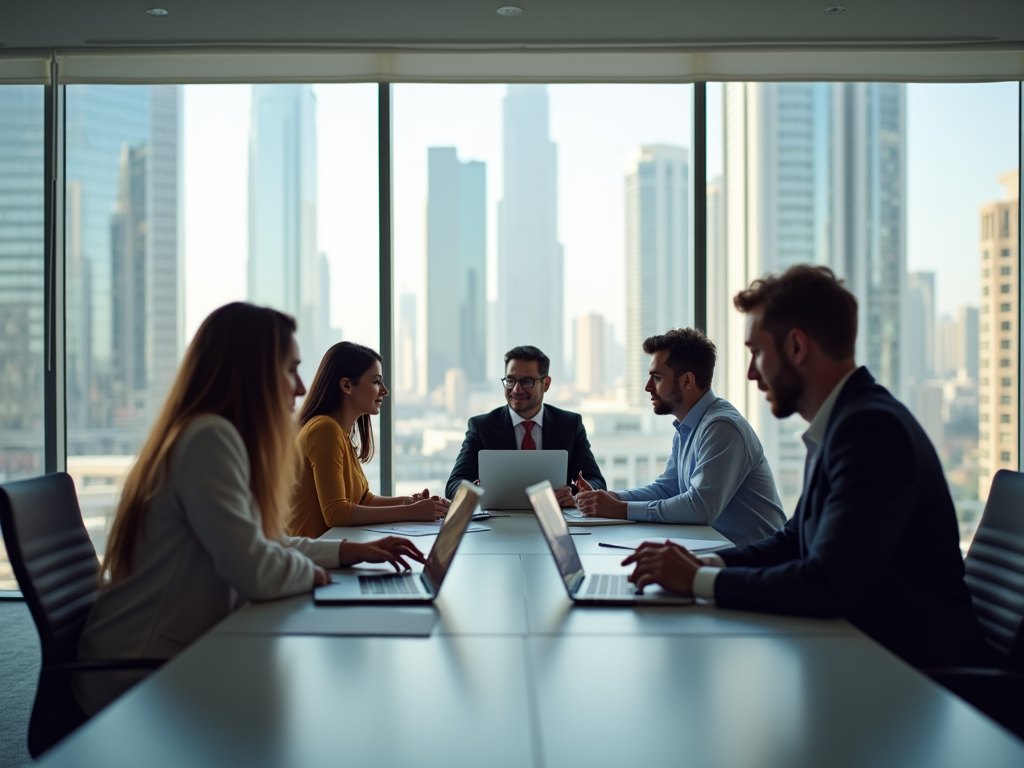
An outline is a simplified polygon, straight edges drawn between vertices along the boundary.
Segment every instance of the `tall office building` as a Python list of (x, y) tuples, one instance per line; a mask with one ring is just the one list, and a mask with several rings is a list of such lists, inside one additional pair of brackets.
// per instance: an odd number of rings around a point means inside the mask
[(304, 360), (302, 374), (308, 381), (334, 336), (329, 324), (329, 310), (322, 305), (330, 295), (328, 270), (317, 246), (316, 99), (309, 84), (253, 85), (252, 93), (249, 153), (248, 228), (248, 300), (254, 303), (274, 307), (295, 317), (299, 327), (297, 336)]
[[(905, 88), (902, 84), (870, 83), (727, 83), (723, 99), (726, 283), (730, 297), (767, 272), (780, 272), (797, 262), (831, 266), (859, 299), (858, 357), (881, 383), (900, 395), (906, 383), (901, 375), (901, 306), (906, 274)], [(728, 313), (728, 345), (719, 351), (728, 372), (721, 393), (745, 414), (762, 440), (786, 509), (791, 512), (802, 488), (805, 449), (798, 436), (805, 426), (798, 419), (777, 422), (755, 386), (746, 380), (745, 319), (740, 312)]]
[(980, 317), (979, 420), (979, 499), (986, 499), (994, 474), (1001, 469), (1018, 470), (1019, 367), (1020, 329), (1018, 323), (1019, 268), (1018, 227), (1019, 172), (1013, 170), (998, 179), (1005, 187), (1005, 199), (985, 205), (980, 209), (982, 300)]
[(606, 324), (601, 314), (588, 313), (578, 317), (575, 322), (575, 386), (579, 392), (589, 394), (602, 394), (605, 389), (606, 354), (608, 346), (606, 340)]
[(182, 99), (180, 86), (87, 86), (70, 87), (67, 94), (65, 222), (67, 361), (68, 454), (129, 454), (136, 453), (167, 393), (179, 361), (183, 340), (183, 266), (179, 239), (180, 227)]
[(936, 346), (935, 329), (935, 272), (912, 272), (907, 275), (906, 298), (904, 304), (903, 333), (904, 365), (905, 377), (909, 386), (921, 383), (936, 376), (935, 357)]
[(44, 95), (42, 86), (0, 86), (0, 185), (0, 197), (4, 202), (0, 222), (0, 334), (0, 481), (41, 474), (43, 470), (44, 286), (45, 237), (44, 230)]
[(428, 151), (428, 180), (426, 273), (427, 390), (431, 391), (445, 383), (447, 370), (462, 369), (466, 383), (472, 385), (484, 383), (486, 373), (487, 338), (486, 295), (486, 165), (478, 161), (459, 162), (455, 147), (430, 147)]
[(648, 398), (644, 390), (647, 378), (648, 358), (642, 348), (643, 341), (650, 336), (687, 325), (691, 315), (688, 210), (689, 167), (688, 150), (676, 146), (652, 145), (639, 148), (631, 159), (626, 178), (626, 386), (629, 404), (640, 407)]
[(936, 374), (939, 378), (964, 380), (977, 383), (979, 374), (979, 308), (964, 305), (957, 308), (955, 315), (944, 314), (937, 325), (936, 334), (935, 364)]
[(548, 96), (545, 85), (509, 85), (503, 104), (503, 197), (498, 206), (498, 259), (497, 354), (502, 355), (513, 346), (527, 344), (539, 347), (551, 360), (551, 374), (557, 381), (563, 373), (564, 287), (563, 249), (557, 238), (557, 147), (549, 138)]
[(417, 353), (417, 294), (407, 292), (400, 294), (399, 301), (398, 327), (395, 341), (397, 356), (393, 374), (398, 394), (411, 395), (419, 394), (419, 365)]

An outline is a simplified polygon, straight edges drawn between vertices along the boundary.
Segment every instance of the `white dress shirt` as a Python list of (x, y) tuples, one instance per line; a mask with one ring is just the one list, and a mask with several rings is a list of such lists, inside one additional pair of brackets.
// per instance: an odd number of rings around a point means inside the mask
[(524, 421), (532, 421), (534, 424), (531, 431), (532, 436), (537, 450), (543, 450), (542, 439), (542, 431), (544, 411), (544, 406), (542, 403), (540, 411), (530, 419), (525, 419), (520, 416), (510, 407), (508, 409), (514, 428), (517, 448), (522, 450), (522, 443), (526, 433), (526, 427), (522, 425)]
[[(802, 437), (807, 449), (803, 487), (805, 493), (816, 465), (817, 455), (833, 410), (840, 393), (850, 377), (858, 368), (854, 367), (836, 385), (822, 404)], [(719, 572), (726, 564), (719, 555), (710, 554), (700, 558), (706, 565), (697, 569), (693, 583), (693, 593), (695, 597), (710, 601), (714, 601), (714, 582)]]

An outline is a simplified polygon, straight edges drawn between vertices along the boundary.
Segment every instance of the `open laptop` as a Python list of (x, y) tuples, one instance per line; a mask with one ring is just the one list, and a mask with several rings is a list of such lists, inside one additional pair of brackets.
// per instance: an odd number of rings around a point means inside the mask
[(419, 573), (366, 573), (349, 572), (333, 575), (334, 583), (318, 587), (314, 590), (314, 602), (318, 605), (332, 605), (378, 603), (430, 603), (436, 598), (472, 516), (478, 505), (484, 489), (466, 481), (462, 481), (428, 556), (424, 570)]
[(487, 489), (486, 510), (529, 510), (530, 504), (524, 489), (546, 479), (555, 488), (565, 485), (568, 472), (568, 452), (564, 450), (493, 450), (483, 449), (478, 452), (478, 467), (480, 484)]
[(656, 586), (647, 587), (644, 593), (638, 594), (625, 573), (605, 574), (585, 573), (565, 520), (550, 483), (545, 481), (525, 489), (535, 511), (543, 533), (552, 552), (570, 598), (575, 602), (587, 604), (648, 605), (682, 605), (694, 603), (692, 598), (680, 596)]

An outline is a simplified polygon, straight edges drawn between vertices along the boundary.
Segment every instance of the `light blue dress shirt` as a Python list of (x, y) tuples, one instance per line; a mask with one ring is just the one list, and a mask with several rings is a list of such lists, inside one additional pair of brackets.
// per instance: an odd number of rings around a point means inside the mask
[(785, 524), (785, 517), (772, 475), (759, 440), (750, 425), (731, 404), (715, 395), (710, 388), (681, 421), (675, 421), (672, 451), (663, 474), (647, 487), (617, 492), (620, 499), (627, 502), (627, 519), (645, 522), (709, 525), (738, 546), (758, 541), (771, 535)]

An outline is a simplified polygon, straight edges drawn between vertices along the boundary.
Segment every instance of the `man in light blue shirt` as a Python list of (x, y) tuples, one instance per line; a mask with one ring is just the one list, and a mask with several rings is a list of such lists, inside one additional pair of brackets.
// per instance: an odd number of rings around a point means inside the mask
[(576, 502), (584, 515), (650, 522), (709, 525), (738, 546), (761, 540), (781, 528), (786, 519), (761, 443), (748, 423), (730, 403), (716, 396), (710, 387), (716, 359), (715, 345), (699, 331), (686, 328), (647, 338), (643, 350), (652, 356), (647, 384), (655, 414), (675, 416), (672, 452), (663, 474), (648, 486), (627, 491), (612, 492), (589, 489), (584, 481)]

